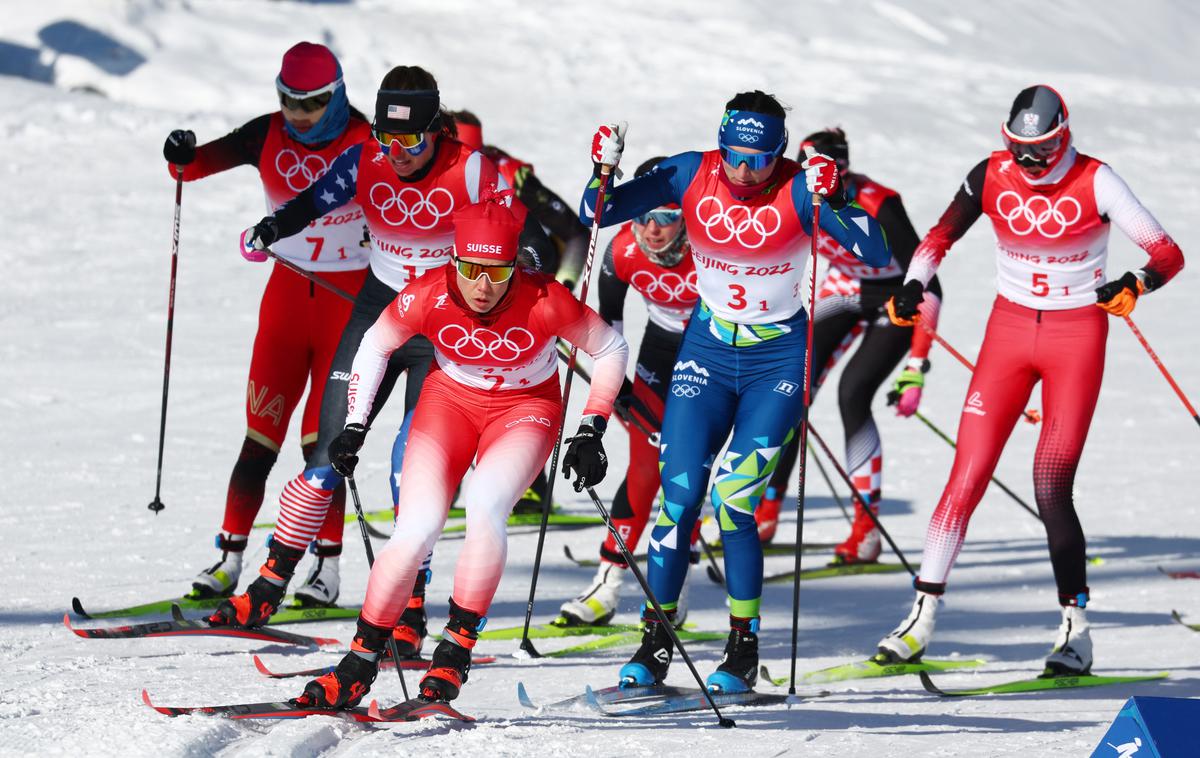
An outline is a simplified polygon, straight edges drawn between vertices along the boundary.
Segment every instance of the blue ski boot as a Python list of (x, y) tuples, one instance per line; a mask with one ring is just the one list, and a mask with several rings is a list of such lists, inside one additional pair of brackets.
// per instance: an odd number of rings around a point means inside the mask
[[(642, 618), (644, 630), (641, 645), (630, 660), (619, 671), (619, 685), (625, 688), (650, 686), (663, 683), (672, 660), (673, 644), (670, 635), (652, 609), (644, 608)], [(673, 618), (673, 611), (668, 611), (668, 617)]]
[(757, 632), (759, 628), (759, 618), (743, 618), (730, 616), (731, 628), (722, 663), (706, 680), (706, 687), (710, 692), (724, 694), (748, 692), (752, 690), (757, 681), (759, 664)]

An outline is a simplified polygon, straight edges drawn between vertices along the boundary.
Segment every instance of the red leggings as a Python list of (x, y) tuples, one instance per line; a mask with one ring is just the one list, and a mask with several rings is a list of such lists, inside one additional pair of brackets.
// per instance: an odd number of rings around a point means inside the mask
[(1085, 540), (1072, 498), (1073, 481), (1092, 418), (1102, 379), (1108, 323), (1107, 313), (1091, 305), (1064, 311), (1036, 311), (998, 297), (995, 302), (959, 424), (958, 447), (950, 477), (928, 527), (920, 574), (922, 584), (944, 585), (964, 540), (969, 519), (983, 495), (1003, 449), (1038, 380), (1042, 381), (1042, 428), (1034, 458), (1033, 473), (1036, 502), (1045, 525), (1058, 592), (1063, 602), (1087, 591)]
[(396, 527), (370, 572), (361, 618), (380, 627), (392, 628), (408, 604), (420, 567), (442, 531), (454, 493), (474, 458), (477, 466), (459, 497), (466, 510), (466, 536), (457, 562), (452, 599), (459, 606), (485, 616), (496, 591), (507, 557), (507, 518), (520, 497), (544, 466), (553, 446), (562, 412), (558, 376), (528, 390), (488, 391), (462, 386), (434, 367), (425, 380), (410, 426), (396, 508)]
[[(246, 397), (247, 433), (230, 481), (222, 529), (229, 534), (247, 535), (264, 499), (266, 480), (286, 435), (291, 416), (308, 386), (309, 391), (301, 422), (301, 446), (316, 444), (322, 395), (335, 350), (350, 313), (352, 303), (276, 263), (265, 289), (260, 304), (258, 329), (253, 346)], [(341, 542), (345, 490), (340, 488), (317, 539)], [(353, 295), (359, 290), (368, 269), (350, 271), (322, 272), (317, 275)]]

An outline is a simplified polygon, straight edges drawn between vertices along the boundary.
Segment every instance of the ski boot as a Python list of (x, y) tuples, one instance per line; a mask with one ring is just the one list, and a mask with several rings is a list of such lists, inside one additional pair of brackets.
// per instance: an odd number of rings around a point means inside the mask
[(209, 568), (201, 572), (192, 582), (192, 589), (187, 596), (192, 599), (204, 599), (231, 596), (236, 587), (242, 570), (242, 558), (248, 542), (248, 536), (237, 536), (220, 533), (215, 539), (216, 547), (223, 551), (220, 560)]
[(562, 604), (559, 614), (567, 626), (605, 626), (612, 620), (618, 608), (620, 591), (628, 567), (602, 560), (592, 583), (581, 595)]
[(1072, 604), (1062, 606), (1062, 619), (1051, 654), (1046, 659), (1043, 677), (1066, 676), (1076, 676), (1089, 674), (1093, 661), (1093, 648), (1090, 636), (1090, 629), (1085, 610), (1087, 596), (1086, 591), (1071, 600)]
[(244, 628), (252, 628), (264, 625), (277, 610), (286, 593), (287, 584), (304, 554), (303, 550), (292, 548), (272, 540), (267, 561), (260, 569), (260, 576), (249, 585), (246, 592), (223, 601), (207, 620), (211, 626), (236, 626)]
[(731, 629), (721, 665), (706, 679), (705, 686), (713, 694), (725, 694), (747, 692), (752, 690), (757, 681), (759, 665), (757, 632), (759, 628), (759, 618), (742, 618), (730, 616)]
[(879, 663), (886, 664), (918, 662), (924, 653), (931, 639), (934, 630), (939, 599), (945, 588), (944, 584), (937, 585), (916, 580), (913, 585), (918, 589), (912, 609), (906, 618), (891, 632), (878, 643), (878, 654), (872, 659)]
[[(855, 516), (850, 536), (834, 549), (835, 555), (831, 565), (859, 564), (877, 562), (882, 550), (881, 534), (874, 521), (866, 512), (857, 500), (855, 506)], [(871, 505), (872, 513), (878, 514), (878, 505)]]
[(338, 598), (340, 590), (339, 561), (338, 559), (342, 552), (342, 544), (321, 544), (315, 541), (309, 549), (318, 559), (304, 584), (294, 592), (297, 603), (302, 607), (332, 607)]
[(773, 539), (777, 530), (783, 495), (774, 487), (769, 486), (753, 513), (757, 528), (759, 539), (762, 544), (769, 544)]
[[(660, 684), (665, 680), (673, 655), (673, 643), (669, 634), (652, 608), (644, 606), (642, 614), (643, 636), (640, 646), (628, 663), (622, 666), (619, 673), (619, 685), (624, 688), (649, 686)], [(668, 618), (673, 618), (673, 611), (667, 610)]]
[[(425, 588), (430, 575), (428, 569), (419, 570), (412, 595), (392, 634), (396, 653), (400, 659), (418, 659), (427, 633), (427, 619), (425, 605)], [(384, 654), (390, 654), (386, 649)]]
[(450, 602), (450, 619), (443, 632), (443, 638), (433, 653), (429, 669), (419, 683), (420, 698), (430, 701), (450, 701), (458, 696), (462, 686), (467, 681), (471, 663), (471, 651), (478, 639), (478, 634), (486, 622), (486, 617), (458, 606), (451, 597)]
[(296, 705), (307, 707), (328, 708), (352, 708), (359, 704), (377, 677), (379, 656), (386, 643), (388, 630), (368, 623), (360, 615), (357, 633), (351, 645), (351, 649), (334, 670), (308, 683), (301, 695), (292, 701)]

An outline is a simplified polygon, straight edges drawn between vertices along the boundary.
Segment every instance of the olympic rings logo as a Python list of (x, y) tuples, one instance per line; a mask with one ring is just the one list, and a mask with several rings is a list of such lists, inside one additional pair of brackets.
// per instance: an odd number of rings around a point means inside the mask
[(290, 149), (285, 149), (276, 154), (275, 167), (280, 176), (284, 179), (290, 189), (298, 193), (306, 189), (315, 181), (326, 173), (328, 169), (328, 163), (318, 154), (309, 154), (302, 158), (294, 151)]
[(1037, 195), (1024, 199), (1016, 192), (1009, 190), (1000, 194), (996, 200), (996, 209), (1001, 218), (1005, 220), (1013, 233), (1024, 237), (1036, 230), (1040, 235), (1052, 239), (1059, 237), (1064, 234), (1068, 227), (1080, 220), (1082, 216), (1082, 209), (1078, 200), (1070, 196), (1061, 197), (1053, 203), (1047, 198)]
[(696, 397), (700, 394), (701, 390), (700, 386), (681, 384), (673, 384), (671, 388), (672, 393), (677, 397), (682, 397), (692, 398)]
[(695, 271), (691, 272), (685, 277), (673, 272), (664, 273), (658, 276), (647, 270), (638, 270), (631, 278), (631, 284), (649, 300), (661, 304), (675, 302), (685, 299), (689, 295), (698, 296)]
[[(452, 195), (447, 189), (439, 187), (431, 190), (427, 196), (415, 187), (404, 187), (397, 192), (389, 183), (380, 181), (373, 186), (368, 194), (371, 202), (379, 212), (384, 222), (392, 226), (399, 226), (410, 224), (418, 229), (429, 230), (436, 226), (441, 219), (449, 215), (454, 210), (454, 200)], [(437, 202), (444, 197), (445, 203)]]
[(443, 327), (438, 333), (438, 343), (464, 360), (477, 360), (486, 356), (501, 362), (511, 362), (518, 358), (521, 354), (534, 346), (535, 339), (532, 333), (522, 327), (512, 327), (502, 334), (486, 328), (469, 331), (460, 324), (450, 324)]
[[(697, 219), (704, 229), (709, 239), (715, 243), (722, 244), (736, 239), (738, 244), (749, 249), (756, 249), (764, 245), (767, 239), (779, 231), (782, 225), (782, 218), (779, 212), (774, 206), (768, 205), (752, 210), (748, 206), (735, 204), (726, 209), (719, 198), (710, 195), (701, 199), (696, 207)], [(716, 208), (706, 218), (702, 213), (702, 209), (706, 208), (706, 203)]]

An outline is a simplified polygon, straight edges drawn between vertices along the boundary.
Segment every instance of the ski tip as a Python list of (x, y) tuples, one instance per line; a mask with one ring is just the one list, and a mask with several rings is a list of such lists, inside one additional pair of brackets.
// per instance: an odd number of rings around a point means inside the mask
[(171, 616), (174, 621), (179, 622), (186, 620), (182, 610), (178, 604), (173, 602), (170, 607)]
[(710, 580), (714, 583), (720, 586), (725, 586), (724, 578), (719, 575), (714, 567), (710, 565), (706, 567), (706, 572)]
[(257, 670), (263, 675), (274, 678), (274, 674), (269, 670), (265, 664), (257, 654), (253, 654), (253, 661)]
[(936, 686), (929, 675), (926, 671), (919, 671), (918, 676), (924, 689), (931, 694), (932, 694), (944, 697), (948, 694)]
[(342, 644), (339, 639), (331, 638), (314, 637), (315, 644), (322, 647), (337, 646), (341, 646)]
[(367, 711), (370, 718), (376, 721), (382, 721), (383, 719), (377, 699), (372, 699), (368, 707)]
[(65, 627), (69, 630), (76, 635), (80, 637), (86, 637), (87, 635), (80, 630), (75, 629), (72, 625), (68, 614), (64, 612), (63, 622)]
[(78, 597), (73, 597), (71, 603), (73, 612), (79, 617), (83, 619), (90, 619), (91, 617), (84, 609), (81, 602)]
[(519, 703), (524, 707), (528, 709), (536, 709), (536, 706), (529, 697), (523, 682), (517, 682), (517, 694)]

